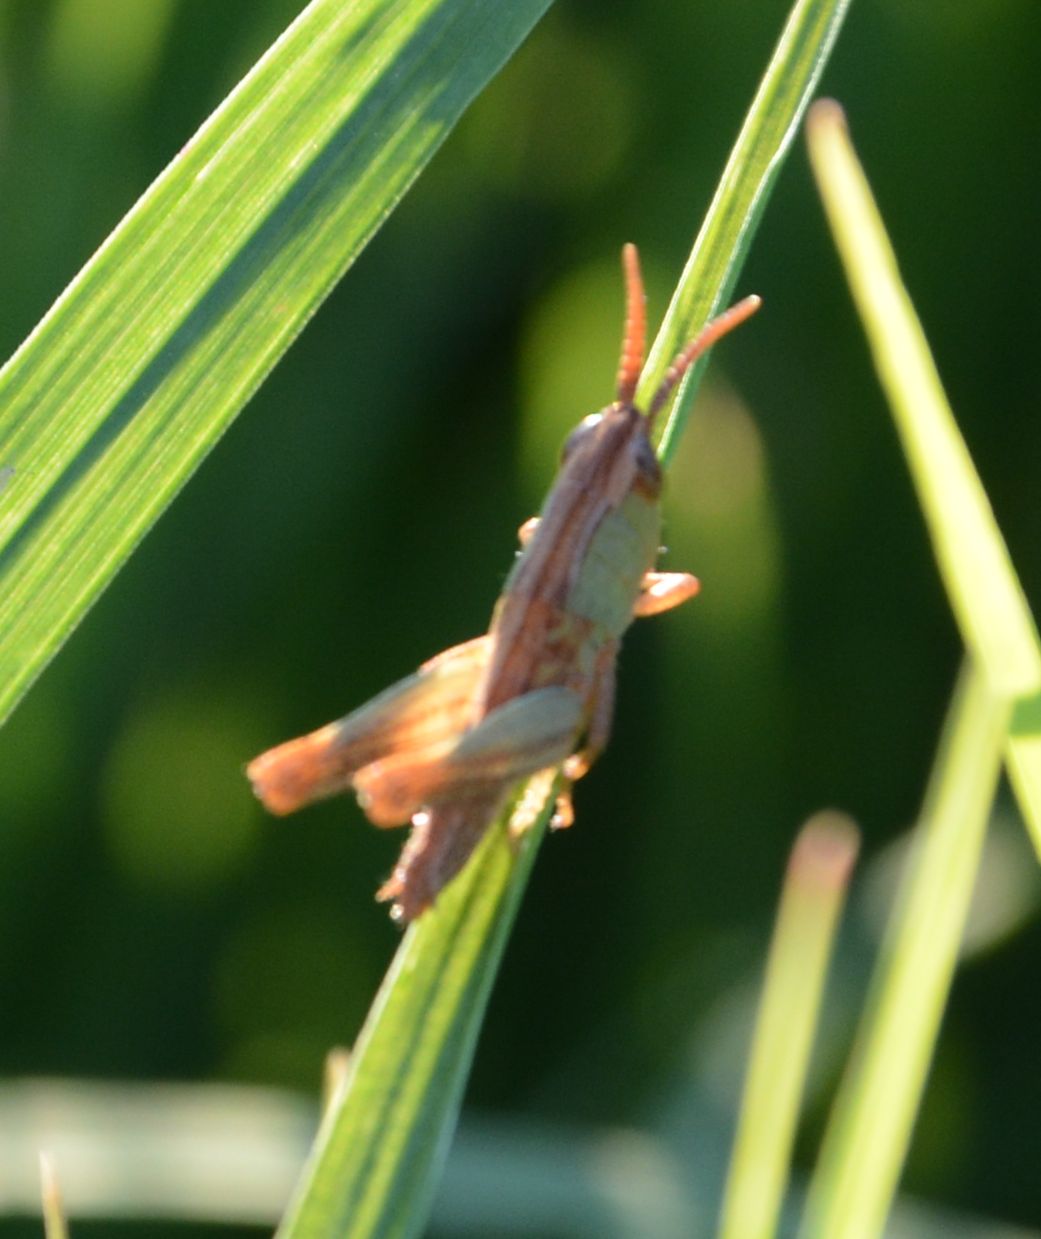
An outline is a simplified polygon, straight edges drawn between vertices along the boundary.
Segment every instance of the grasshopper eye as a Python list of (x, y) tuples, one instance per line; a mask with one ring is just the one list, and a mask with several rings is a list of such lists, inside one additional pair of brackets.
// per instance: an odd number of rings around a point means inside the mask
[(602, 419), (603, 413), (595, 413), (587, 416), (572, 430), (565, 440), (561, 450), (561, 462), (566, 461), (578, 446), (596, 427)]
[(657, 497), (661, 490), (662, 482), (662, 474), (660, 462), (649, 440), (645, 437), (641, 437), (636, 444), (636, 484), (639, 489), (652, 497)]

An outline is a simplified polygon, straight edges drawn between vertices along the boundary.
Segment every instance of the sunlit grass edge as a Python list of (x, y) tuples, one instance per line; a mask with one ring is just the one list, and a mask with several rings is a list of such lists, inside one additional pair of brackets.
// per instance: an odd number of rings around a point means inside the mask
[(1037, 628), (983, 486), (955, 422), (922, 327), (899, 273), (896, 258), (868, 183), (851, 144), (841, 108), (826, 99), (814, 105), (807, 126), (810, 156), (827, 215), (905, 452), (953, 612), (964, 641), (997, 695), (1007, 697), (1014, 706), (1006, 747), (1010, 777), (1036, 849), (1041, 856), (1041, 648)]
[(790, 857), (768, 957), (747, 1069), (719, 1229), (720, 1239), (769, 1239), (775, 1232), (786, 1186), (802, 1095), (834, 941), (859, 843), (858, 830), (849, 817), (827, 810), (812, 817), (800, 831)]
[[(801, 1234), (806, 1239), (880, 1235), (893, 1201), (925, 1085), (964, 930), (1015, 701), (1036, 698), (1041, 662), (1035, 627), (986, 496), (948, 406), (920, 324), (898, 274), (895, 258), (838, 106), (826, 100), (812, 108), (807, 127), (812, 164), (832, 231), (905, 449), (945, 585), (969, 653), (950, 710), (917, 832), (850, 1062), (829, 1122), (811, 1186)], [(1036, 825), (1038, 803), (1022, 798), (1025, 817)]]
[(831, 1114), (808, 1195), (801, 1239), (840, 1239), (881, 1235), (893, 1201), (927, 1078), (964, 931), (999, 773), (1009, 703), (993, 696), (987, 676), (967, 660), (952, 702), (926, 798), (847, 1070)]

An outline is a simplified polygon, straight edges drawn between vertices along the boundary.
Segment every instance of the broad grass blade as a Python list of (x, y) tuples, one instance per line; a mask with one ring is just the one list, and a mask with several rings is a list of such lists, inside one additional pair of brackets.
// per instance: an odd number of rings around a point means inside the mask
[(467, 104), (494, 74), (549, 5), (543, 0), (313, 0), (148, 189), (0, 373), (0, 680), (0, 719), (5, 717), (204, 457), (444, 139)]

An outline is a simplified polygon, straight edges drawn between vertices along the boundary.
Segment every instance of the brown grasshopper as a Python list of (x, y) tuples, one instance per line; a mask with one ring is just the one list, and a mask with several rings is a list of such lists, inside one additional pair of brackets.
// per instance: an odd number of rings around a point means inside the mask
[(615, 403), (583, 420), (565, 442), (560, 470), (540, 514), (520, 527), (521, 550), (496, 605), (488, 634), (447, 650), (341, 720), (263, 753), (247, 767), (254, 790), (270, 811), (281, 814), (351, 788), (369, 819), (381, 828), (412, 824), (412, 831), (394, 871), (376, 898), (393, 901), (392, 917), (409, 922), (430, 906), (446, 883), (458, 873), (518, 782), (543, 770), (562, 767), (563, 789), (558, 796), (554, 825), (571, 824), (570, 784), (585, 774), (608, 740), (613, 712), (616, 661), (621, 637), (635, 617), (650, 616), (679, 605), (699, 590), (691, 574), (653, 571), (659, 549), (662, 472), (649, 438), (656, 416), (692, 361), (759, 307), (758, 297), (748, 297), (708, 324), (677, 356), (643, 415), (633, 402), (643, 361), (645, 334), (644, 294), (636, 247), (623, 249), (627, 310)]

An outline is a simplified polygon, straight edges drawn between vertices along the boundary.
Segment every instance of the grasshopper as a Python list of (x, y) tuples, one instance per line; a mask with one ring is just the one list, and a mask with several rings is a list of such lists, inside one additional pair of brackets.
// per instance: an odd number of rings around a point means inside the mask
[(553, 825), (566, 826), (573, 820), (569, 787), (586, 773), (607, 742), (612, 722), (616, 663), (621, 637), (633, 619), (667, 611), (697, 594), (699, 583), (691, 574), (654, 571), (659, 550), (662, 473), (650, 439), (656, 416), (693, 360), (759, 308), (759, 297), (747, 297), (707, 325), (676, 357), (644, 414), (633, 404), (644, 355), (646, 325), (643, 286), (635, 245), (623, 248), (627, 311), (615, 402), (584, 419), (565, 441), (560, 469), (539, 515), (519, 529), (521, 549), (494, 610), (487, 634), (443, 652), (348, 716), (263, 753), (246, 768), (255, 792), (271, 812), (281, 815), (344, 790), (353, 790), (368, 819), (379, 827), (413, 826), (393, 874), (376, 895), (391, 902), (393, 919), (407, 923), (423, 912), (464, 864), (517, 783), (543, 770), (562, 768)]

